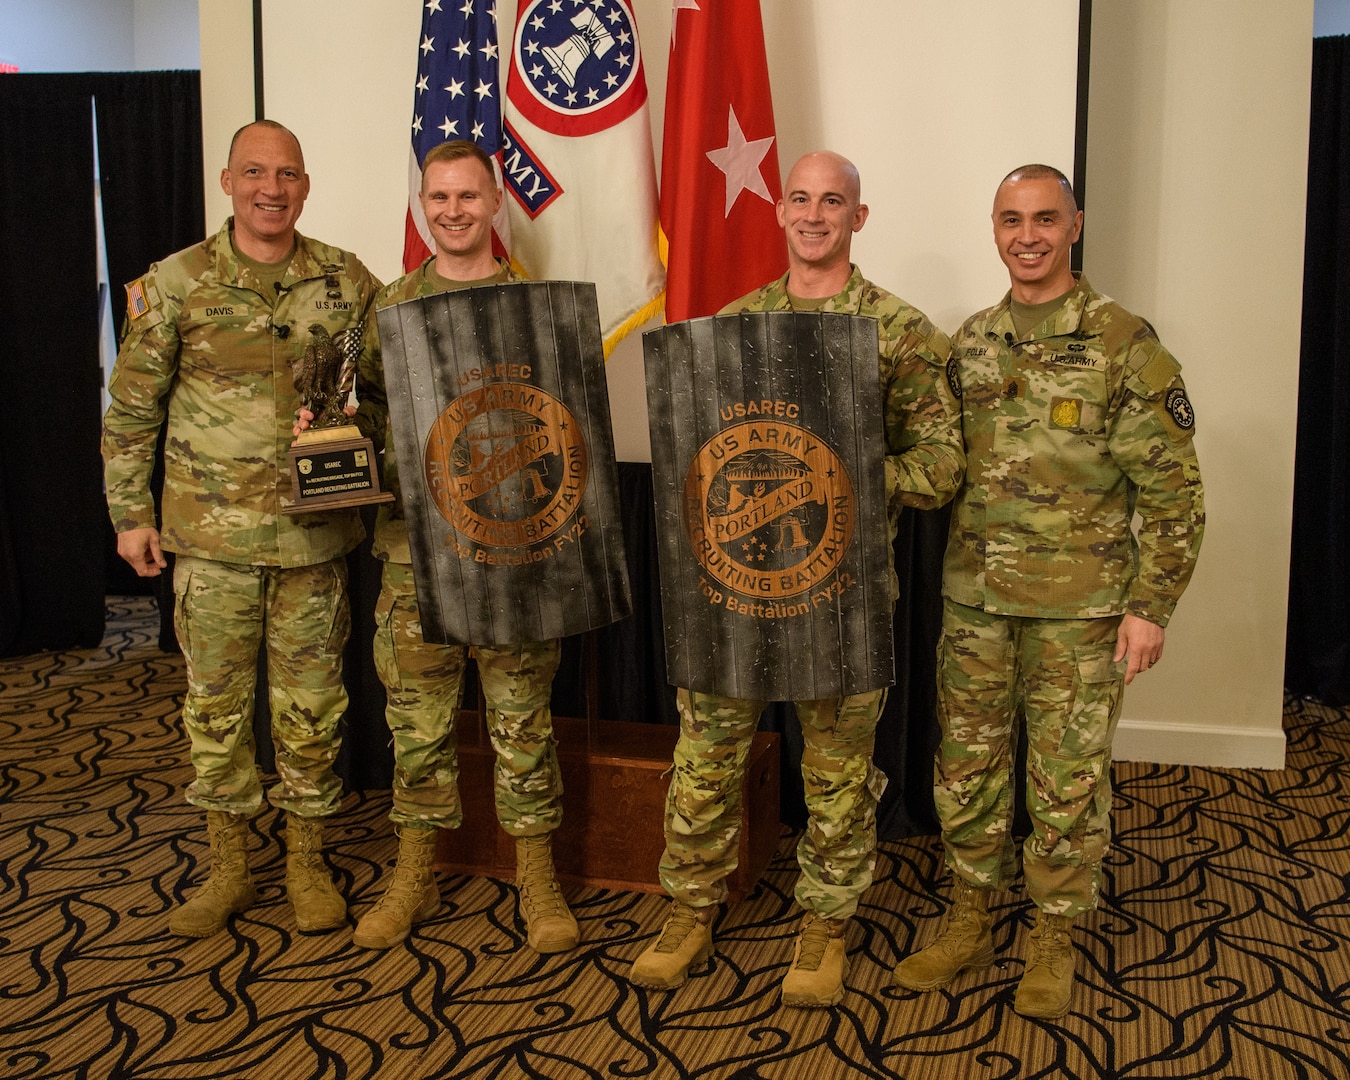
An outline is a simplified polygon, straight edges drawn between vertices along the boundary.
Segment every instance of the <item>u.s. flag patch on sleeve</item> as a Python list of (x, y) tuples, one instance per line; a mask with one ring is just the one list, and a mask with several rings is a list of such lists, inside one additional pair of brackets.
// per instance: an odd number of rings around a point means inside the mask
[(135, 320), (148, 312), (149, 306), (145, 294), (143, 278), (126, 285), (128, 320)]

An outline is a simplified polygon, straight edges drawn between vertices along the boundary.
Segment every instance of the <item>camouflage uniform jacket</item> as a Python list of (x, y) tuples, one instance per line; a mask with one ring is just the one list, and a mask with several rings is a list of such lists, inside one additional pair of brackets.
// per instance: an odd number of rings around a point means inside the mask
[[(949, 367), (949, 338), (919, 311), (870, 281), (853, 265), (845, 288), (816, 310), (872, 317), (878, 322), (880, 379), (883, 395), (883, 416), (889, 454), (886, 459), (886, 489), (893, 529), (900, 505), (929, 510), (946, 504), (958, 489), (966, 465), (960, 427), (960, 408), (951, 384), (955, 369)], [(792, 310), (785, 275), (723, 308), (723, 312)]]
[[(382, 289), (367, 317), (365, 335), (367, 347), (362, 356), (361, 385), (374, 388), (381, 402), (385, 400), (383, 368), (376, 314), (378, 310), (412, 299), (475, 285), (505, 283), (520, 280), (505, 261), (498, 259), (498, 273), (486, 281), (452, 283), (455, 287), (446, 289), (443, 278), (433, 279), (430, 273), (435, 259), (434, 253), (417, 268)], [(384, 442), (383, 488), (395, 495), (394, 503), (381, 505), (378, 511), (372, 550), (377, 558), (404, 564), (412, 562), (406, 523), (403, 514), (397, 464), (391, 427), (385, 426)]]
[(215, 236), (156, 263), (139, 283), (147, 306), (129, 322), (110, 382), (111, 404), (105, 418), (103, 441), (106, 488), (111, 517), (118, 532), (157, 524), (149, 485), (159, 431), (167, 423), (161, 538), (165, 550), (228, 563), (293, 567), (316, 564), (346, 553), (359, 543), (364, 533), (355, 509), (286, 516), (279, 511), (292, 500), (287, 453), (300, 400), (293, 383), (292, 362), (301, 355), (315, 324), (331, 333), (362, 324), (380, 284), (353, 255), (301, 236), (274, 304), (257, 277), (233, 254), (230, 218)]
[[(1183, 386), (1178, 362), (1161, 346), (1152, 327), (1080, 279), (1062, 307), (1036, 327), (1029, 340), (1017, 342), (1008, 297), (965, 322), (952, 345), (963, 392), (963, 426), (970, 468), (956, 500), (944, 567), (944, 595), (955, 602), (997, 614), (1046, 618), (1096, 618), (1128, 612), (1164, 626), (1190, 577), (1203, 534), (1204, 515), (1201, 479), (1192, 439), (1194, 416)], [(1142, 519), (1137, 540), (1130, 528), (1134, 512)]]

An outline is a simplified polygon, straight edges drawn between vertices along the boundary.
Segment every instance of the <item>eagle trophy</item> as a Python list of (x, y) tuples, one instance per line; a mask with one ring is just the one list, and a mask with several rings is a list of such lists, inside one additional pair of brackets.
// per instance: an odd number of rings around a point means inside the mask
[(352, 327), (331, 336), (323, 325), (314, 322), (308, 329), (309, 339), (302, 353), (292, 364), (294, 386), (305, 407), (314, 414), (313, 427), (335, 427), (350, 423), (343, 409), (354, 386), (356, 368), (362, 340), (362, 327)]

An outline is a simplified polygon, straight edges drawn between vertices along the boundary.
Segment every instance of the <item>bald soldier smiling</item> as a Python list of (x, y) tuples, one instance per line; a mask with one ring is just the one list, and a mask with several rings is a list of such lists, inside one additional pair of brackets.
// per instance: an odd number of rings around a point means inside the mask
[[(865, 279), (850, 259), (852, 237), (869, 219), (856, 167), (835, 152), (806, 154), (790, 171), (776, 215), (788, 241), (788, 274), (731, 304), (725, 311), (826, 311), (873, 317), (878, 322), (880, 379), (887, 444), (885, 466), (890, 539), (902, 506), (933, 508), (948, 501), (958, 486), (964, 465), (957, 404), (948, 380), (949, 340), (919, 311)], [(802, 770), (809, 822), (797, 850), (801, 876), (794, 893), (805, 914), (781, 995), (785, 1006), (822, 1007), (842, 1001), (847, 968), (846, 929), (870, 881), (875, 860), (877, 784), (872, 758), (876, 725), (887, 695), (882, 690), (795, 703), (805, 745)], [(748, 749), (765, 702), (737, 699), (680, 688), (677, 697), (681, 726), (666, 810), (666, 849), (660, 864), (660, 882), (674, 899), (662, 933), (635, 961), (630, 978), (641, 986), (666, 989), (678, 986), (713, 951), (712, 922), (727, 893), (725, 878), (734, 869), (740, 826), (740, 795)]]
[[(346, 924), (346, 906), (322, 861), (322, 820), (340, 807), (341, 783), (333, 771), (347, 699), (342, 679), (342, 654), (350, 631), (345, 556), (365, 535), (353, 508), (289, 516), (278, 511), (292, 502), (287, 453), (301, 400), (291, 373), (310, 343), (358, 331), (380, 285), (353, 255), (301, 236), (295, 229), (311, 187), (294, 134), (273, 121), (258, 121), (237, 131), (219, 180), (234, 212), (214, 237), (166, 258), (128, 288), (128, 319), (112, 378), (103, 441), (107, 497), (121, 555), (141, 576), (157, 576), (167, 565), (162, 552), (174, 552), (175, 629), (187, 663), (188, 688), (183, 713), (195, 774), (186, 799), (206, 811), (212, 866), (205, 885), (169, 918), (172, 932), (197, 938), (214, 934), (257, 896), (246, 859), (247, 817), (260, 809), (263, 793), (254, 759), (252, 720), (257, 654), (265, 643), (278, 778), (267, 799), (287, 812), (287, 890), (301, 930), (330, 930)], [(157, 520), (150, 482), (160, 431), (166, 431), (162, 520)], [(380, 402), (364, 403), (356, 421), (368, 435), (382, 428)]]

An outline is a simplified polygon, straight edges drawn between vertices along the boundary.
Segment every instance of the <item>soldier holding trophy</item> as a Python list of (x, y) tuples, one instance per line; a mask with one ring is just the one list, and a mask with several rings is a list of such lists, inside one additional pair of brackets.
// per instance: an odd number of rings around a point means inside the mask
[[(350, 630), (345, 556), (364, 536), (357, 512), (349, 507), (297, 514), (287, 463), (293, 421), (303, 403), (291, 371), (311, 370), (326, 356), (354, 355), (379, 283), (353, 255), (297, 234), (295, 226), (310, 189), (301, 149), (293, 134), (273, 121), (258, 121), (236, 132), (220, 180), (234, 213), (214, 237), (168, 257), (128, 287), (128, 322), (112, 378), (103, 438), (107, 496), (120, 554), (141, 576), (156, 577), (167, 564), (162, 552), (174, 552), (175, 627), (186, 659), (188, 687), (183, 712), (195, 774), (186, 799), (206, 811), (212, 863), (206, 884), (169, 918), (172, 932), (197, 938), (215, 934), (257, 897), (246, 860), (247, 818), (261, 807), (263, 792), (254, 758), (252, 717), (257, 653), (265, 643), (279, 778), (267, 798), (287, 814), (287, 891), (301, 930), (329, 930), (346, 923), (346, 906), (322, 860), (322, 820), (338, 810), (342, 784), (332, 769), (347, 697), (342, 680), (342, 655)], [(149, 484), (161, 431), (167, 431), (162, 512), (158, 520)], [(356, 419), (369, 429), (377, 407), (373, 400)]]
[[(956, 383), (950, 379), (948, 338), (914, 308), (866, 280), (850, 260), (851, 238), (868, 220), (856, 167), (835, 153), (821, 152), (803, 156), (789, 173), (776, 215), (787, 236), (788, 274), (729, 306), (728, 312), (823, 312), (865, 317), (878, 353), (861, 364), (875, 388), (879, 365), (886, 507), (873, 519), (876, 545), (893, 539), (900, 507), (936, 508), (949, 500), (959, 486), (964, 466)], [(805, 744), (802, 771), (810, 823), (797, 848), (801, 875), (794, 894), (805, 913), (781, 996), (785, 1005), (821, 1008), (844, 997), (847, 925), (871, 879), (875, 858), (875, 812), (883, 778), (871, 761), (875, 731), (893, 673), (888, 652), (885, 673), (864, 692), (795, 702)], [(630, 978), (640, 986), (674, 989), (713, 951), (713, 923), (737, 855), (742, 781), (750, 741), (766, 702), (683, 687), (677, 692), (681, 726), (666, 810), (666, 849), (660, 865), (661, 884), (674, 898), (663, 930), (634, 963)], [(707, 521), (706, 535), (736, 532), (732, 521), (767, 518), (770, 497), (790, 506), (792, 490), (810, 492), (816, 479), (837, 483), (838, 467), (817, 467), (782, 450), (797, 437), (784, 421), (746, 427), (745, 442), (771, 437), (777, 445), (743, 458), (740, 474), (723, 469), (716, 518)], [(766, 635), (793, 621), (799, 607), (813, 607), (851, 584), (840, 575), (806, 600), (747, 601), (740, 609), (761, 616)], [(798, 546), (816, 508), (810, 494), (790, 511), (779, 514), (780, 546)], [(779, 586), (747, 565), (713, 581), (719, 568), (710, 566), (704, 582), (714, 600), (735, 584), (752, 580), (760, 594)], [(774, 535), (760, 532), (718, 550), (722, 565), (739, 557), (740, 548), (757, 548), (749, 558), (768, 558)], [(893, 571), (889, 573), (890, 602), (885, 601), (889, 554), (880, 555), (880, 587), (889, 649), (889, 610), (898, 592)], [(732, 441), (712, 441), (708, 467), (695, 470), (700, 484)], [(767, 401), (745, 405), (791, 417), (798, 404)], [(753, 470), (800, 477), (769, 493), (774, 480), (757, 481)], [(821, 387), (807, 387), (802, 397), (822, 397)], [(652, 354), (648, 351), (649, 400), (652, 396)], [(662, 558), (663, 591), (669, 574)]]

